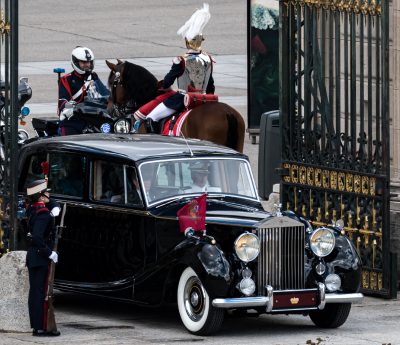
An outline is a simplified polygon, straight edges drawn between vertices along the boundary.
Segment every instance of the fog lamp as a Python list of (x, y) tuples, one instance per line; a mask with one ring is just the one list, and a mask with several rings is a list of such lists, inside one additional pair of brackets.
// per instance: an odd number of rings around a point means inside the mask
[(324, 274), (326, 269), (325, 265), (321, 262), (319, 263), (315, 266), (315, 270), (318, 275), (322, 275)]
[(239, 285), (239, 288), (242, 293), (247, 296), (251, 295), (254, 293), (255, 289), (255, 282), (250, 278), (245, 278), (243, 279), (242, 279)]
[(339, 290), (341, 286), (341, 281), (340, 277), (336, 274), (330, 274), (326, 277), (325, 281), (325, 285), (327, 290), (331, 292), (333, 292)]
[(130, 125), (129, 121), (128, 121), (124, 119), (119, 119), (114, 125), (114, 132), (117, 133), (129, 133), (130, 131)]
[(245, 278), (251, 278), (252, 274), (252, 271), (248, 268), (247, 267), (243, 269), (242, 272), (242, 277)]

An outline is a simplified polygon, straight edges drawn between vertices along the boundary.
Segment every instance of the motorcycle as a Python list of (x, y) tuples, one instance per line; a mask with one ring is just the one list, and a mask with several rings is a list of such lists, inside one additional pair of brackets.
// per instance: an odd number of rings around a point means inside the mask
[[(73, 109), (73, 116), (79, 117), (86, 124), (81, 134), (90, 133), (130, 133), (133, 127), (133, 121), (131, 116), (116, 116), (112, 115), (107, 112), (108, 94), (101, 94), (98, 90), (103, 89), (97, 85), (97, 81), (92, 81), (87, 90), (87, 95), (82, 103), (77, 103), (70, 100), (65, 106)], [(32, 118), (32, 125), (38, 137), (55, 136), (59, 135), (59, 126), (60, 120), (52, 118)], [(58, 74), (58, 79), (60, 79), (60, 75), (66, 71), (63, 69), (58, 68), (53, 71)]]
[[(4, 163), (6, 159), (5, 146), (6, 148), (6, 125), (5, 92), (6, 86), (4, 81), (0, 81), (0, 180), (2, 183), (4, 175), (5, 167)], [(26, 102), (31, 99), (32, 95), (32, 90), (28, 82), (28, 78), (22, 77), (19, 82), (18, 89), (18, 114), (19, 124), (23, 126), (26, 125), (25, 117), (29, 115), (30, 111), (29, 107), (25, 106)], [(21, 146), (25, 140), (29, 139), (29, 135), (27, 131), (19, 127), (17, 135), (18, 137), (18, 145)]]

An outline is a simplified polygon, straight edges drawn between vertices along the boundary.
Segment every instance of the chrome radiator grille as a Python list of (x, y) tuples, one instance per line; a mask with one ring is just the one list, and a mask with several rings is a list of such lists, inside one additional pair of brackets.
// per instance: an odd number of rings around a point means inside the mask
[(266, 221), (257, 228), (261, 248), (258, 260), (258, 291), (261, 295), (264, 293), (266, 284), (272, 286), (274, 290), (301, 289), (305, 287), (304, 266), (304, 252), (305, 234), (304, 225), (301, 223), (286, 217), (275, 217)]

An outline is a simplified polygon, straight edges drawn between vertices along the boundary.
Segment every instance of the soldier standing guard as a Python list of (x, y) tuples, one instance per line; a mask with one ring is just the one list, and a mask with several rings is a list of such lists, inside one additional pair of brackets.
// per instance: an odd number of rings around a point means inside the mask
[(50, 202), (49, 195), (49, 191), (47, 188), (47, 181), (43, 179), (32, 182), (27, 189), (27, 193), (30, 203), (27, 213), (28, 219), (28, 237), (29, 247), (27, 253), (26, 264), (28, 268), (30, 285), (28, 302), (30, 322), (33, 329), (32, 336), (56, 336), (60, 335), (60, 331), (54, 331), (48, 332), (46, 329), (46, 311), (44, 310), (46, 285), (50, 260), (57, 264), (58, 258), (58, 254), (52, 250), (54, 242), (54, 224), (52, 216), (45, 204)]
[[(201, 49), (201, 44), (204, 39), (202, 32), (210, 18), (209, 5), (204, 3), (203, 8), (196, 10), (188, 21), (178, 30), (177, 34), (182, 36), (185, 40), (187, 51), (184, 55), (174, 58), (172, 66), (162, 82), (162, 87), (166, 92), (150, 102), (139, 108), (134, 115), (137, 120), (146, 120), (146, 132), (151, 133), (156, 132), (155, 127), (155, 123), (166, 117), (184, 109), (184, 97), (185, 93), (190, 92), (213, 94), (215, 90), (214, 81), (212, 76), (213, 64), (215, 62), (212, 57)], [(176, 79), (179, 90), (177, 91), (170, 89)]]

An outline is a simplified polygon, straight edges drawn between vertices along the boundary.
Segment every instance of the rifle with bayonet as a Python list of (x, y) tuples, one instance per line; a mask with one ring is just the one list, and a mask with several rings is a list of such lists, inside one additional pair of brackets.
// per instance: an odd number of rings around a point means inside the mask
[[(47, 285), (47, 290), (45, 298), (45, 326), (47, 332), (57, 332), (57, 327), (55, 319), (53, 301), (54, 303), (53, 290), (55, 271), (55, 263), (51, 260), (49, 265), (49, 269)], [(64, 202), (61, 218), (60, 225), (56, 226), (55, 238), (54, 243), (53, 251), (57, 252), (58, 246), (58, 242), (62, 235), (63, 230), (65, 229), (64, 224), (64, 220), (67, 206)]]

